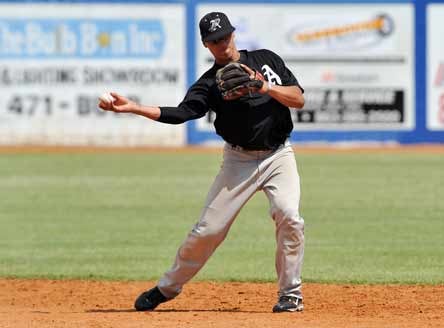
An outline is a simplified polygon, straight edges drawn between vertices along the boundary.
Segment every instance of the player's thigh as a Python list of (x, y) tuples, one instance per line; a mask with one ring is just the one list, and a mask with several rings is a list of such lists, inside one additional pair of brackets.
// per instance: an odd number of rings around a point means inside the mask
[(248, 164), (224, 163), (219, 173), (216, 177), (209, 191), (197, 225), (200, 229), (208, 234), (218, 234), (220, 231), (227, 230), (241, 209), (257, 190), (257, 186), (254, 179), (254, 168), (253, 164)]
[(292, 216), (299, 216), (300, 188), (300, 179), (294, 154), (292, 150), (286, 151), (280, 156), (275, 159), (268, 169), (268, 176), (263, 186), (263, 189), (269, 200), (270, 204), (270, 211), (272, 215), (277, 211), (283, 212), (285, 215)]

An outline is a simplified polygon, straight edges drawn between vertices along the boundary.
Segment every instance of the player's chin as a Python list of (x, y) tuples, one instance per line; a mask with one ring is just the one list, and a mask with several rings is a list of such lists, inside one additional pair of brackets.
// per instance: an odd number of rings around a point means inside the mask
[(226, 48), (228, 49), (225, 49), (222, 53), (223, 56), (227, 59), (231, 58), (233, 56), (233, 52), (231, 48)]
[(232, 57), (230, 53), (226, 53), (225, 52), (221, 53), (218, 57), (219, 60), (227, 63), (231, 61), (232, 61)]

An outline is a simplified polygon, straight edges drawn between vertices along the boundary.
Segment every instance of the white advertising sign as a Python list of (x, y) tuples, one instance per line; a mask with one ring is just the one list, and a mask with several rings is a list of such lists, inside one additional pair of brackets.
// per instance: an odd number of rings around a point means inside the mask
[(180, 145), (185, 143), (185, 126), (176, 126), (158, 123), (136, 115), (110, 113), (97, 108), (97, 97), (106, 91), (114, 91), (145, 104), (175, 106), (181, 101), (186, 90), (185, 35), (185, 6), (178, 4), (163, 5), (143, 4), (40, 4), (24, 3), (20, 4), (0, 4), (0, 144), (15, 144), (32, 143), (36, 144), (115, 145), (123, 146), (168, 144)]
[(444, 28), (444, 4), (429, 4), (427, 8), (427, 128), (430, 130), (444, 130), (444, 44), (443, 40)]
[[(235, 34), (238, 48), (252, 50), (262, 48), (270, 49), (280, 55), (304, 88), (306, 103), (303, 110), (292, 112), (296, 130), (412, 130), (415, 124), (413, 103), (414, 95), (414, 17), (412, 4), (264, 4), (260, 6), (248, 5), (215, 4), (198, 6), (197, 20), (209, 11), (224, 11), (236, 28)], [(209, 52), (197, 41), (196, 47), (198, 76), (208, 69), (212, 62)], [(202, 119), (197, 127), (203, 130), (210, 130), (209, 117)]]

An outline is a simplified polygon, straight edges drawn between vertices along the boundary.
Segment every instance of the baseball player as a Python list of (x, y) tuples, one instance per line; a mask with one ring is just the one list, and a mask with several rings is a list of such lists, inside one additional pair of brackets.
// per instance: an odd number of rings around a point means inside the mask
[(279, 56), (268, 50), (245, 51), (236, 49), (234, 28), (225, 14), (220, 12), (210, 12), (201, 19), (199, 25), (202, 42), (214, 57), (214, 65), (191, 86), (183, 100), (177, 107), (158, 107), (138, 104), (116, 93), (111, 93), (115, 101), (100, 101), (99, 105), (103, 110), (137, 114), (162, 123), (177, 124), (202, 117), (211, 109), (217, 116), (214, 123), (216, 131), (225, 141), (222, 166), (211, 187), (199, 219), (179, 249), (171, 269), (164, 274), (155, 287), (141, 294), (134, 303), (137, 311), (153, 311), (159, 304), (177, 297), (186, 283), (196, 275), (226, 236), (237, 214), (254, 193), (261, 190), (265, 192), (270, 204), (269, 212), (275, 223), (277, 248), (275, 262), (279, 287), (278, 300), (272, 312), (290, 312), (303, 310), (301, 286), (301, 270), (304, 252), (304, 219), (299, 215), (300, 183), (294, 153), (288, 139), (293, 127), (289, 107), (297, 109), (304, 106), (303, 89)]

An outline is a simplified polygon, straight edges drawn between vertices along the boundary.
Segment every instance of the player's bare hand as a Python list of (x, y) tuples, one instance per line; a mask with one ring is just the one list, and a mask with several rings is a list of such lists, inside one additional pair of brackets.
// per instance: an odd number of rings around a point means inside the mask
[[(259, 71), (251, 69), (251, 68), (244, 64), (241, 64), (241, 67), (248, 73), (251, 80), (255, 80), (265, 82), (265, 78), (263, 76)], [(262, 85), (258, 90), (254, 90), (254, 91), (258, 91), (259, 93), (263, 94), (267, 92), (269, 88), (268, 89), (268, 84), (264, 83), (262, 83)]]
[(106, 101), (99, 98), (99, 102), (98, 106), (102, 109), (107, 111), (111, 111), (119, 113), (127, 113), (135, 111), (138, 107), (137, 103), (129, 99), (114, 92), (111, 92), (110, 94), (114, 100), (110, 101)]
[(254, 79), (255, 75), (255, 71), (248, 66), (244, 64), (240, 64), (243, 69), (247, 72), (250, 77), (250, 79)]

